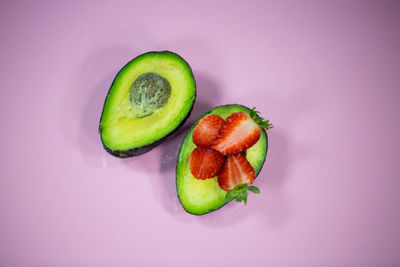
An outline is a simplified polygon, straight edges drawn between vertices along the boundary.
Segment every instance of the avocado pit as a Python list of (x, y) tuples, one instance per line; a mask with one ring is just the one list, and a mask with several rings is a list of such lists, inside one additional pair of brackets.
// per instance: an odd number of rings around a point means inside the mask
[(170, 84), (167, 79), (157, 74), (149, 72), (141, 75), (135, 80), (131, 88), (130, 93), (130, 102), (133, 110), (135, 114), (135, 117), (140, 118), (146, 117), (154, 113), (158, 109), (162, 107), (167, 103), (171, 93), (171, 88)]

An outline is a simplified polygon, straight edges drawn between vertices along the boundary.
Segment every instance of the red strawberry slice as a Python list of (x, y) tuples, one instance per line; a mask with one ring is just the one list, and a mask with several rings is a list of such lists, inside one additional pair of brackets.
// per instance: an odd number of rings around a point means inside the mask
[(189, 158), (190, 169), (194, 177), (198, 179), (204, 179), (211, 178), (217, 175), (223, 164), (225, 160), (224, 156), (219, 152), (215, 150), (208, 148), (200, 148), (200, 147), (193, 150)]
[(252, 166), (247, 160), (244, 155), (239, 153), (234, 155), (229, 155), (223, 166), (218, 176), (218, 180), (219, 186), (223, 189), (227, 191), (233, 190), (237, 186), (245, 184), (250, 185), (252, 184), (255, 178), (255, 172)]
[(201, 119), (194, 129), (193, 132), (192, 136), (194, 144), (195, 144), (200, 147), (210, 147), (217, 136), (219, 131), (225, 122), (220, 116), (212, 114)]
[(220, 152), (224, 155), (229, 155), (238, 153), (244, 151), (248, 148), (252, 146), (259, 140), (261, 133), (260, 126), (253, 119), (249, 114), (242, 112), (238, 112), (232, 114), (227, 118), (225, 123), (219, 132), (217, 137), (214, 141), (211, 147), (212, 148)]

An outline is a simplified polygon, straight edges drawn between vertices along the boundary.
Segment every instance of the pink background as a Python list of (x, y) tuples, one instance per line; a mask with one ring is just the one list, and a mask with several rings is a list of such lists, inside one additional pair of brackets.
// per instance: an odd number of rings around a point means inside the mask
[[(328, 266), (400, 266), (400, 172), (399, 111), (400, 89), (400, 2), (296, 1), (267, 2), (263, 1), (141, 1), (53, 2), (47, 1), (5, 2), (0, 3), (0, 119), (1, 123), (0, 186), (0, 266), (9, 266)], [(214, 213), (200, 217), (185, 214), (177, 199), (175, 185), (175, 165), (178, 147), (188, 128), (147, 154), (126, 160), (114, 158), (103, 150), (97, 131), (104, 98), (115, 75), (126, 62), (143, 52), (166, 49), (177, 52), (191, 64), (197, 81), (198, 96), (194, 111), (187, 125), (208, 109), (220, 104), (239, 103), (259, 109), (276, 127), (269, 132), (270, 146), (265, 166), (255, 183), (261, 190), (261, 196), (250, 195), (248, 206), (233, 203)]]

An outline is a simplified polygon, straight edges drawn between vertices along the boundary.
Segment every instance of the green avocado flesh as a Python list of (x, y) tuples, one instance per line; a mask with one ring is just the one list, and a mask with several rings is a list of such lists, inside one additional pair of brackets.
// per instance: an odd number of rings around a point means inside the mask
[(185, 60), (178, 55), (168, 51), (161, 52), (151, 52), (140, 55), (124, 66), (117, 75), (109, 91), (104, 105), (99, 128), (102, 142), (106, 150), (117, 157), (126, 157), (138, 155), (148, 151), (159, 143), (168, 135), (182, 125), (189, 115), (195, 100), (196, 92), (195, 81), (190, 67)]
[[(192, 133), (195, 126), (196, 126), (200, 119), (210, 114), (215, 114), (225, 119), (234, 112), (243, 112), (250, 113), (250, 109), (240, 105), (226, 105), (217, 107), (203, 114), (191, 128), (182, 143), (177, 161), (176, 176), (176, 181), (178, 196), (181, 203), (184, 209), (191, 214), (200, 215), (216, 210), (226, 204), (225, 197), (228, 192), (220, 188), (216, 177), (204, 180), (196, 179), (191, 173), (189, 165), (189, 158), (191, 153), (196, 147), (192, 139)], [(257, 143), (245, 151), (246, 157), (254, 169), (256, 177), (259, 173), (264, 163), (268, 145), (267, 136), (263, 128), (261, 131), (261, 136)]]

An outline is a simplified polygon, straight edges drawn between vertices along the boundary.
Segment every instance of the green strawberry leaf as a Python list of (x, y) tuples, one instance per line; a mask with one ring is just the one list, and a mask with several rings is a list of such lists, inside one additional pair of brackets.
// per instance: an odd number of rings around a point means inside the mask
[(246, 205), (247, 203), (248, 195), (247, 190), (249, 190), (254, 193), (259, 195), (260, 191), (257, 187), (253, 186), (250, 186), (246, 183), (243, 184), (237, 185), (235, 188), (230, 191), (228, 191), (225, 197), (226, 202), (230, 202), (231, 200), (236, 199), (237, 202), (241, 202), (243, 201)]
[(251, 117), (258, 125), (266, 130), (273, 128), (272, 124), (269, 123), (269, 120), (265, 120), (265, 119), (261, 117), (261, 113), (255, 109), (255, 106), (254, 108), (250, 110), (250, 115)]
[(233, 190), (229, 191), (227, 192), (229, 193), (227, 193), (225, 198), (226, 202), (229, 202), (235, 198), (237, 194), (237, 192)]
[(257, 187), (253, 186), (249, 186), (248, 189), (249, 190), (255, 194), (259, 194), (260, 192), (260, 191)]

